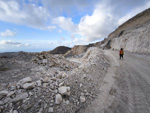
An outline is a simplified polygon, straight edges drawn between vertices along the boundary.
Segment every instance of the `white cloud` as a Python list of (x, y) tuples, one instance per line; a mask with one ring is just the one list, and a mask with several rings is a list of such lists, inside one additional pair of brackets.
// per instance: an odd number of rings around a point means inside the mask
[(26, 47), (31, 45), (28, 43), (27, 43), (23, 45), (27, 46)]
[(85, 37), (86, 42), (87, 41), (93, 41), (99, 39), (104, 38), (115, 28), (116, 24), (116, 19), (112, 13), (110, 8), (104, 4), (98, 4), (93, 13), (91, 16), (87, 15), (83, 17), (82, 18), (78, 26), (79, 28), (79, 33), (84, 37)]
[(3, 45), (17, 45), (15, 46), (22, 44), (19, 42), (8, 40), (2, 40), (1, 42), (0, 40), (0, 44)]
[(76, 25), (73, 23), (71, 18), (66, 18), (61, 16), (61, 17), (54, 18), (53, 20), (53, 24), (56, 24), (63, 29), (71, 32), (77, 32), (77, 25)]
[(15, 36), (16, 34), (17, 33), (12, 31), (8, 29), (4, 32), (2, 32), (1, 31), (0, 36), (4, 37), (11, 36)]
[(41, 2), (45, 8), (49, 10), (52, 15), (57, 16), (61, 14), (64, 14), (68, 16), (68, 15), (71, 16), (75, 14), (76, 15), (86, 14), (85, 13), (85, 12), (89, 12), (89, 11), (93, 10), (93, 8), (96, 2), (100, 0), (41, 0)]
[(43, 7), (39, 6), (37, 6), (34, 4), (30, 4), (22, 3), (21, 1), (17, 1), (19, 2), (12, 0), (14, 1), (9, 1), (1, 0), (0, 3), (0, 20), (7, 22), (11, 22), (12, 23), (24, 25), (39, 29), (47, 29), (47, 26), (45, 24), (48, 19), (50, 15), (47, 10)]
[(120, 25), (128, 20), (133, 17), (137, 14), (150, 7), (150, 2), (147, 2), (145, 5), (138, 7), (134, 9), (126, 15), (119, 19), (118, 21), (118, 25)]
[(48, 30), (53, 30), (57, 28), (56, 26), (48, 26), (48, 28), (47, 26)]
[(105, 4), (99, 4), (95, 9), (93, 12), (93, 13), (90, 17), (90, 15), (83, 16), (80, 21), (78, 25), (77, 25), (72, 22), (72, 18), (58, 17), (54, 19), (53, 20), (53, 24), (56, 24), (63, 29), (68, 31), (72, 33), (72, 37), (74, 34), (78, 34), (81, 35), (84, 39), (85, 40), (77, 39), (82, 41), (79, 42), (87, 41), (85, 42), (88, 42), (93, 41), (99, 39), (104, 38), (117, 26), (117, 22), (115, 16), (112, 14), (111, 9), (112, 8), (108, 8)]

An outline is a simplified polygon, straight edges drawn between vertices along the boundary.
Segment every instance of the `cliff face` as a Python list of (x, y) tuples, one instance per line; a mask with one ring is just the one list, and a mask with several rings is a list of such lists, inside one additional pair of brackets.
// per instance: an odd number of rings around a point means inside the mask
[(116, 49), (120, 49), (121, 47), (128, 51), (132, 52), (143, 53), (150, 53), (150, 8), (138, 14), (134, 17), (130, 19), (126, 22), (118, 27), (115, 31), (110, 34), (105, 42), (106, 43), (101, 46), (103, 46), (107, 44), (109, 40), (111, 40), (110, 47)]

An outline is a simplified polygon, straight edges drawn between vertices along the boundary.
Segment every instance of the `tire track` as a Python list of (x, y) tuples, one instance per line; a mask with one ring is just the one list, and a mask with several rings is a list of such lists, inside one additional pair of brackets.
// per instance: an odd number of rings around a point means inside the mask
[[(127, 53), (126, 58), (124, 61), (120, 61), (120, 66), (118, 70), (119, 76), (117, 83), (119, 89), (118, 90), (119, 93), (118, 94), (116, 97), (114, 104), (117, 104), (116, 107), (112, 108), (112, 113), (150, 113), (150, 76), (150, 72), (147, 66), (149, 65), (150, 66), (149, 62), (145, 62), (145, 59), (142, 59), (142, 57), (138, 57), (134, 54), (128, 54)], [(113, 56), (117, 56), (114, 54), (117, 52), (113, 52), (111, 53), (115, 55)]]

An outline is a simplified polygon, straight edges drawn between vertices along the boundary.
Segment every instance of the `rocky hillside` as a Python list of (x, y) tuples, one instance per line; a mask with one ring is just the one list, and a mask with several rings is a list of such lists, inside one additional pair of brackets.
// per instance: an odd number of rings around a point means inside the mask
[(50, 51), (50, 54), (64, 54), (70, 50), (71, 50), (71, 48), (63, 46), (58, 46), (60, 47), (56, 47), (54, 50)]
[(102, 47), (107, 46), (105, 45), (112, 47), (110, 48), (118, 49), (123, 48), (127, 51), (141, 53), (150, 53), (150, 8), (138, 14), (121, 25), (113, 32), (111, 33), (105, 41), (105, 43), (101, 45)]
[(67, 52), (64, 56), (67, 57), (75, 55), (78, 55), (82, 53), (85, 53), (89, 47), (94, 47), (96, 45), (92, 44), (88, 44), (90, 45), (75, 45), (71, 50)]
[[(103, 80), (110, 64), (109, 64), (108, 60), (104, 54), (100, 49), (96, 48), (89, 48), (82, 58), (77, 58), (76, 60), (81, 62), (75, 62), (65, 58), (60, 55), (53, 55), (48, 52), (36, 53), (27, 53), (23, 52), (7, 54), (2, 54), (0, 58), (0, 78), (1, 76), (0, 83), (0, 113), (77, 113), (81, 108), (85, 108), (96, 98), (98, 93), (100, 92), (99, 88), (104, 81)], [(12, 57), (6, 57), (10, 55)], [(21, 57), (24, 55), (24, 58)]]

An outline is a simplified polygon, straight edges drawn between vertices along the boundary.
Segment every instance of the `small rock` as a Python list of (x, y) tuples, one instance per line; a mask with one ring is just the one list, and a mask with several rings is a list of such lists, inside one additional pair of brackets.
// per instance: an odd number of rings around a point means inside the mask
[(64, 85), (64, 82), (61, 82), (59, 85), (59, 87)]
[(4, 106), (0, 106), (0, 113), (2, 112), (2, 111), (5, 107)]
[(45, 102), (44, 107), (45, 110), (47, 106), (47, 105)]
[(58, 90), (60, 94), (68, 96), (70, 95), (70, 87), (62, 86), (58, 89)]
[(54, 112), (53, 107), (50, 107), (48, 111), (49, 113), (53, 113)]
[(29, 77), (25, 77), (27, 78), (22, 79), (17, 83), (21, 85), (21, 86), (26, 83), (32, 82), (32, 79)]
[(44, 108), (40, 108), (40, 111), (39, 109), (38, 113), (42, 113), (43, 109)]
[(59, 94), (57, 94), (55, 98), (55, 102), (56, 104), (60, 104), (62, 101), (62, 96)]
[(68, 76), (65, 72), (62, 76), (62, 78), (68, 78)]
[(18, 111), (16, 110), (14, 110), (13, 113), (18, 113)]
[(82, 103), (86, 101), (86, 100), (85, 96), (80, 96), (80, 102)]
[(58, 73), (56, 77), (60, 79), (62, 78), (62, 73), (60, 71), (59, 75)]
[(67, 105), (70, 103), (68, 99), (66, 102)]
[(81, 93), (81, 96), (84, 96), (84, 93)]
[(15, 102), (21, 101), (29, 96), (28, 95), (27, 93), (23, 93), (23, 94), (18, 95), (11, 101), (15, 103), (17, 103)]
[(31, 89), (35, 87), (35, 83), (25, 83), (23, 86), (24, 89)]
[(12, 92), (9, 92), (7, 96), (10, 97), (15, 94), (15, 91), (10, 91)]
[(4, 105), (4, 102), (2, 101), (0, 101), (0, 106)]
[(10, 90), (12, 91), (16, 90), (16, 86), (12, 85), (11, 87), (10, 85)]
[(84, 90), (85, 94), (87, 91), (88, 90)]
[(56, 95), (58, 92), (57, 88), (55, 91)]
[(3, 102), (5, 103), (3, 104), (9, 103), (12, 99), (10, 97), (6, 97), (8, 98), (5, 98)]
[(83, 79), (85, 79), (87, 77), (86, 74), (83, 74)]
[(52, 77), (51, 80), (56, 81), (58, 79), (56, 77)]
[(13, 113), (13, 109), (12, 108), (9, 112), (9, 113)]
[(36, 81), (37, 86), (41, 86), (42, 84), (41, 80), (37, 80), (39, 81)]
[(80, 89), (83, 85), (84, 84), (80, 84)]
[(43, 87), (47, 87), (49, 84), (50, 83), (43, 83)]
[(4, 90), (5, 91), (0, 91), (0, 99), (8, 95), (9, 92)]
[(33, 96), (33, 93), (31, 92), (28, 93), (30, 94), (28, 95)]
[(49, 82), (49, 78), (47, 77), (46, 76), (43, 80), (43, 82), (47, 82), (45, 83)]
[(48, 63), (47, 62), (47, 59), (43, 59), (42, 62), (44, 64)]
[(53, 100), (49, 101), (52, 103), (55, 101)]

